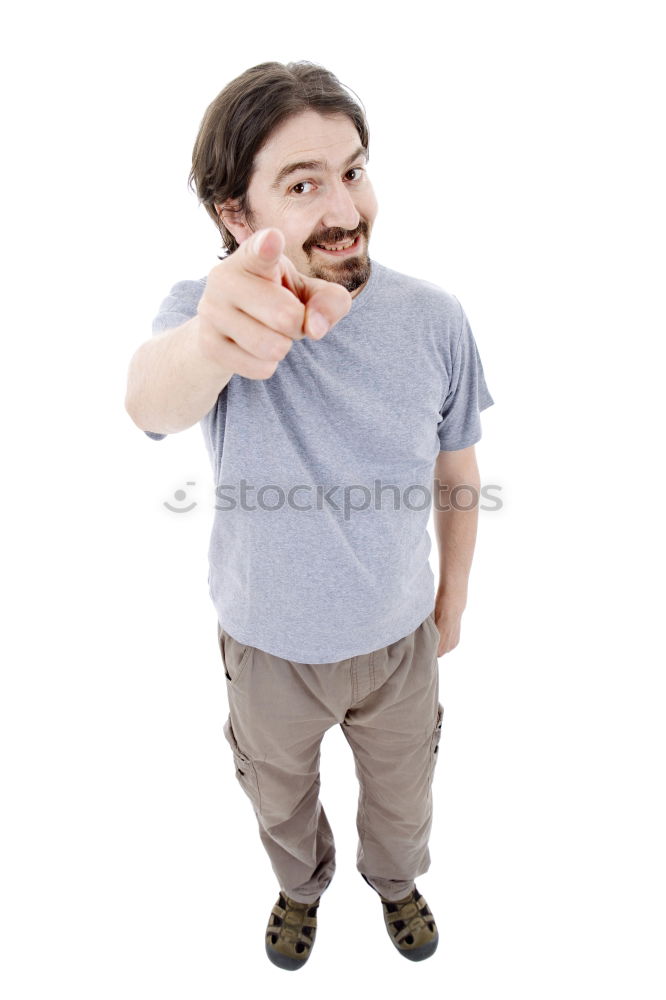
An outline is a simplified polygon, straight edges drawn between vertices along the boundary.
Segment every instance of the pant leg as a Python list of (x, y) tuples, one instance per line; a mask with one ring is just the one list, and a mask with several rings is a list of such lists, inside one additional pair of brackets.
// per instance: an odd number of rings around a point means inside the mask
[(413, 633), (373, 654), (371, 691), (350, 707), (340, 725), (353, 753), (360, 787), (357, 817), (358, 843), (357, 866), (378, 892), (390, 899), (401, 899), (413, 888), (415, 878), (428, 870), (430, 863), (428, 843), (432, 824), (432, 782), (441, 732), (443, 707), (439, 701), (438, 630), (432, 613)]
[(223, 729), (236, 763), (236, 776), (252, 804), (258, 822), (260, 837), (282, 891), (297, 901), (312, 902), (325, 891), (335, 872), (335, 844), (330, 824), (319, 798), (320, 780), (320, 746), (324, 733), (343, 716), (326, 706), (336, 700), (335, 674), (325, 665), (319, 670), (274, 656), (254, 647), (242, 645), (222, 629), (218, 628), (220, 647), (225, 666), (230, 713)]

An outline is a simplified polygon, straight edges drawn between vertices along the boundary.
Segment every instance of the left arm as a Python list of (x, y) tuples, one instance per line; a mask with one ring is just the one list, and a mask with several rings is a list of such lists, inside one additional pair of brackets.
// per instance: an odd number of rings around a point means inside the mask
[(440, 632), (440, 641), (436, 655), (441, 656), (455, 648), (459, 642), (461, 618), (466, 605), (468, 581), (476, 541), (480, 487), (480, 478), (473, 445), (456, 451), (440, 451), (435, 463), (433, 501), (435, 528), (439, 551), (439, 581), (435, 605), (435, 621)]

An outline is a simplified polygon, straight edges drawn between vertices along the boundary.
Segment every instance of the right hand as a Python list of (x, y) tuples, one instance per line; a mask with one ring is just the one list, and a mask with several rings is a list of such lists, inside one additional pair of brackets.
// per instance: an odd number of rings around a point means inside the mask
[[(270, 378), (295, 341), (307, 336), (317, 340), (350, 311), (352, 296), (341, 284), (301, 274), (283, 252), (284, 236), (279, 229), (272, 227), (260, 231), (244, 241), (235, 252), (211, 270), (197, 310), (199, 319), (198, 338), (202, 354), (222, 370), (253, 379)], [(318, 336), (310, 325), (316, 312), (325, 318), (327, 328)], [(264, 236), (259, 252), (255, 251), (255, 241), (260, 233)]]

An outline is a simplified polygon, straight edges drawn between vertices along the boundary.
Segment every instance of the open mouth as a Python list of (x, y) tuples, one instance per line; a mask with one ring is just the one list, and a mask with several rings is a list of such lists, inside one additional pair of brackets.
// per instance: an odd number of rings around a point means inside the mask
[(332, 257), (345, 257), (351, 255), (357, 251), (360, 245), (361, 235), (359, 234), (352, 243), (348, 240), (338, 243), (321, 245), (315, 244), (313, 248), (325, 255)]

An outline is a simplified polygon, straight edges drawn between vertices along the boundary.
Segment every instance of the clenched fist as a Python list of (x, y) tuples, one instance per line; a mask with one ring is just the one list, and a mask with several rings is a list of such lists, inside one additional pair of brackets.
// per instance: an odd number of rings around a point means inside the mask
[(284, 236), (278, 228), (265, 228), (244, 241), (233, 254), (214, 267), (209, 273), (205, 290), (198, 304), (199, 328), (198, 334), (200, 353), (223, 370), (253, 379), (270, 378), (295, 341), (307, 336), (317, 340), (350, 311), (352, 295), (340, 284), (301, 274), (283, 252)]

